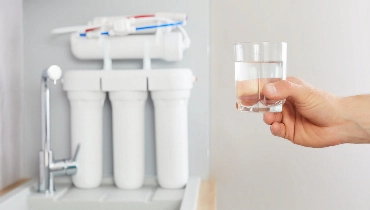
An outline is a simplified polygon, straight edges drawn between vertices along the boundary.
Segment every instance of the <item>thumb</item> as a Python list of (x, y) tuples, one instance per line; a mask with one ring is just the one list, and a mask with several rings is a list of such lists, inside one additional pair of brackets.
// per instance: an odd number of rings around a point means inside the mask
[(282, 100), (288, 98), (286, 97), (290, 97), (295, 101), (299, 103), (304, 103), (312, 93), (313, 92), (312, 88), (308, 87), (303, 84), (296, 84), (287, 80), (280, 80), (280, 81), (273, 83), (269, 83), (264, 86), (262, 90), (263, 95), (269, 99), (276, 100)]

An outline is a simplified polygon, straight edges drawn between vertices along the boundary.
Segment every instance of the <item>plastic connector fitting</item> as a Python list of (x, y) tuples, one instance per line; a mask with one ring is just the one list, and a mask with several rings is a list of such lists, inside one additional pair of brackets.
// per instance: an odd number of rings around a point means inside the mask
[(135, 32), (135, 27), (133, 27), (130, 20), (126, 18), (121, 18), (114, 20), (112, 26), (113, 24), (113, 31), (114, 31), (116, 35), (127, 35), (131, 33)]

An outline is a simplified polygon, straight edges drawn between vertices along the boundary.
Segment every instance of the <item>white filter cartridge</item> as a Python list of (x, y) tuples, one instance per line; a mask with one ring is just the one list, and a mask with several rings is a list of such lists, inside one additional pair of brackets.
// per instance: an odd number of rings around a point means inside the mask
[(188, 102), (195, 78), (190, 69), (176, 69), (172, 70), (154, 70), (149, 72), (148, 85), (154, 103), (155, 115), (155, 130), (156, 146), (157, 168), (157, 176), (159, 185), (164, 188), (174, 189), (183, 187), (187, 184), (189, 176), (188, 143)]
[(73, 55), (80, 59), (104, 59), (104, 43), (109, 44), (109, 55), (111, 59), (142, 59), (144, 56), (144, 46), (147, 45), (150, 50), (149, 54), (151, 59), (162, 59), (168, 61), (180, 61), (183, 57), (183, 52), (186, 47), (184, 44), (184, 38), (181, 32), (171, 32), (158, 37), (152, 34), (146, 35), (104, 37), (104, 42), (101, 39), (93, 38), (80, 37), (78, 33), (72, 34), (71, 37), (71, 48)]
[(144, 180), (145, 156), (144, 149), (145, 151), (144, 140), (144, 117), (145, 103), (148, 95), (147, 91), (113, 91), (108, 94), (112, 104), (113, 122), (113, 141), (114, 163), (114, 181), (117, 187), (124, 189), (136, 189), (142, 187)]
[(156, 141), (157, 173), (158, 181), (161, 187), (166, 188), (181, 188), (185, 186), (188, 180), (189, 175), (188, 156), (188, 101), (190, 94), (190, 90), (176, 90), (174, 91), (152, 91), (151, 95), (154, 102), (155, 110), (155, 121)]
[(154, 103), (155, 117), (155, 129), (158, 183), (162, 188), (175, 189), (182, 188), (187, 184), (189, 177), (188, 142), (188, 102), (195, 78), (190, 69), (173, 69), (169, 70), (148, 70), (136, 71), (132, 70), (118, 71), (95, 71), (91, 70), (81, 71), (70, 71), (65, 74), (64, 89), (67, 93), (71, 106), (71, 119), (72, 149), (74, 150), (79, 143), (81, 147), (80, 154), (77, 160), (79, 166), (77, 174), (73, 178), (73, 183), (80, 188), (93, 188), (99, 186), (102, 178), (102, 115), (105, 92), (109, 92), (109, 97), (112, 103), (113, 123), (114, 180), (117, 187), (124, 189), (137, 189), (143, 185), (144, 177), (144, 161), (145, 157), (144, 134), (144, 111), (149, 89)]
[(102, 155), (103, 149), (102, 138), (103, 106), (106, 95), (104, 92), (98, 91), (69, 91), (67, 94), (70, 102), (71, 110), (71, 139), (72, 151), (74, 151), (79, 143), (80, 145), (80, 151), (77, 159), (78, 167), (77, 174), (72, 177), (73, 182), (76, 187), (88, 189), (98, 187), (101, 182), (103, 173), (102, 170)]

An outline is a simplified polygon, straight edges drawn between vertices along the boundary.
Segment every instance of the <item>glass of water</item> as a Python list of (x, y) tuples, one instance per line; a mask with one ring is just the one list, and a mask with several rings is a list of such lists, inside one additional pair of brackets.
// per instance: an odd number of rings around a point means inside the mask
[(286, 78), (287, 44), (285, 42), (247, 42), (243, 43), (239, 43), (235, 44), (235, 76), (236, 98), (236, 108), (241, 111), (254, 112), (281, 112), (285, 100), (281, 100), (277, 101), (266, 98), (262, 93), (262, 89), (265, 84), (287, 79)]

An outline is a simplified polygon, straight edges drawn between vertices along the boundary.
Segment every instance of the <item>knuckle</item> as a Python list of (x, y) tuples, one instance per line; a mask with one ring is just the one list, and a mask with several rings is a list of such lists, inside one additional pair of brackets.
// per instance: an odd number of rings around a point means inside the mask
[(303, 99), (301, 103), (303, 102), (303, 103), (307, 105), (308, 104), (314, 104), (314, 103), (316, 100), (316, 96), (321, 95), (320, 91), (319, 91), (316, 89), (312, 87), (308, 86), (306, 89), (305, 94), (304, 94), (302, 99)]
[(292, 83), (286, 80), (282, 80), (276, 83), (275, 84), (276, 88), (279, 89), (286, 89), (284, 90), (289, 89), (287, 90), (291, 89), (292, 85)]
[(288, 81), (295, 81), (300, 79), (298, 77), (290, 76), (286, 78)]
[(302, 84), (305, 82), (303, 80), (297, 77), (287, 77), (286, 80), (287, 80), (294, 83), (298, 84)]

